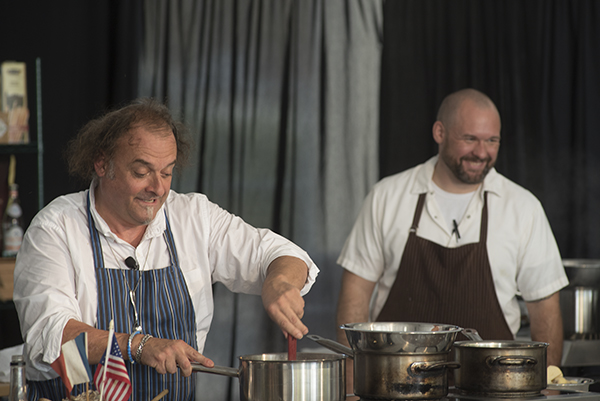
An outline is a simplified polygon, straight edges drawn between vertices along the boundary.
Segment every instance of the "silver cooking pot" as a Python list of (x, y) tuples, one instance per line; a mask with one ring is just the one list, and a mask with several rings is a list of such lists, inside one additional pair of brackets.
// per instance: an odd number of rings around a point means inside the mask
[(286, 353), (248, 355), (239, 357), (239, 369), (218, 366), (208, 368), (196, 363), (192, 363), (192, 371), (197, 372), (203, 372), (239, 378), (240, 397), (241, 401), (259, 401), (270, 400), (293, 401), (301, 400), (314, 401), (328, 400), (335, 401), (345, 400), (345, 356), (336, 354), (318, 353), (297, 353), (297, 360), (289, 361)]
[(444, 353), (449, 352), (458, 334), (462, 332), (469, 340), (476, 341), (482, 340), (477, 331), (473, 329), (464, 329), (458, 326), (445, 324), (409, 322), (369, 322), (365, 323), (355, 323), (343, 325), (339, 327), (344, 330), (349, 343), (353, 351), (358, 352), (393, 353)]
[(388, 352), (363, 350), (356, 351), (337, 342), (315, 335), (307, 335), (308, 338), (329, 349), (345, 354), (354, 359), (354, 394), (367, 399), (422, 400), (443, 398), (448, 392), (447, 369), (460, 367), (456, 362), (448, 362), (448, 352), (435, 353), (407, 352), (392, 353)]
[(455, 387), (463, 393), (494, 397), (525, 397), (538, 395), (547, 385), (547, 343), (530, 341), (480, 341), (476, 342), (468, 341), (454, 343), (455, 358), (461, 367), (454, 371)]
[(448, 377), (447, 370), (459, 368), (459, 364), (453, 361), (448, 361), (448, 355), (457, 335), (461, 332), (468, 338), (474, 341), (481, 340), (476, 330), (463, 328), (453, 325), (429, 323), (403, 322), (367, 322), (341, 325), (352, 348), (347, 347), (337, 342), (314, 335), (307, 335), (308, 338), (332, 350), (348, 355), (354, 359), (354, 393), (362, 398), (373, 399), (422, 400), (443, 398), (448, 392)]

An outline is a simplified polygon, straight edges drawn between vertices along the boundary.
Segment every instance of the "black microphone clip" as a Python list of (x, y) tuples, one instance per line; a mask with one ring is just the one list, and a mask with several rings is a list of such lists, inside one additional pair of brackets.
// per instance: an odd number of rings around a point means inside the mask
[(452, 233), (455, 233), (457, 237), (457, 240), (461, 238), (460, 235), (458, 228), (458, 224), (457, 224), (456, 220), (453, 220), (453, 228)]
[(134, 258), (130, 256), (131, 257), (127, 257), (124, 262), (126, 266), (132, 269), (138, 270), (139, 268), (139, 266), (137, 262)]

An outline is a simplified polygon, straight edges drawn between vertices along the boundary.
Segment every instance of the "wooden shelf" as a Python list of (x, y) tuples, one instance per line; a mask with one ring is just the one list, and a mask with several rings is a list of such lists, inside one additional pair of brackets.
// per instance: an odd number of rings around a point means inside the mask
[(34, 154), (38, 152), (38, 147), (36, 143), (31, 143), (27, 144), (15, 145), (10, 145), (4, 144), (0, 145), (0, 154)]
[(13, 299), (13, 295), (14, 283), (13, 284), (14, 276), (15, 258), (0, 258), (0, 301), (10, 301)]

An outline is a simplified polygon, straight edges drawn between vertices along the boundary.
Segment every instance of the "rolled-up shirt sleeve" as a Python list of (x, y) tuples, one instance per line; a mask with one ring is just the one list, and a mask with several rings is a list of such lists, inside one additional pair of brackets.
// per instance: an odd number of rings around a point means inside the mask
[(31, 226), (26, 233), (15, 267), (14, 292), (14, 301), (21, 320), (21, 331), (27, 345), (27, 353), (35, 368), (42, 371), (48, 369), (48, 364), (52, 363), (60, 354), (63, 329), (70, 319), (82, 320), (82, 314), (77, 300), (74, 276), (75, 272), (71, 264), (66, 239), (58, 228), (50, 225)]

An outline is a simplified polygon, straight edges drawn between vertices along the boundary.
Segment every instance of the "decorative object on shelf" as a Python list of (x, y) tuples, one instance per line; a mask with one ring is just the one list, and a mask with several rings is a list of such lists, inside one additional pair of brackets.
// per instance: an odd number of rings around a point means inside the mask
[(25, 144), (29, 143), (29, 112), (27, 100), (26, 64), (24, 62), (8, 61), (4, 61), (0, 67), (2, 95), (0, 101), (0, 144)]
[(3, 246), (2, 257), (16, 257), (22, 243), (24, 231), (22, 219), (22, 210), (19, 199), (18, 186), (14, 181), (16, 167), (16, 159), (11, 155), (8, 178), (9, 190), (9, 196), (4, 214), (2, 218), (2, 230)]

